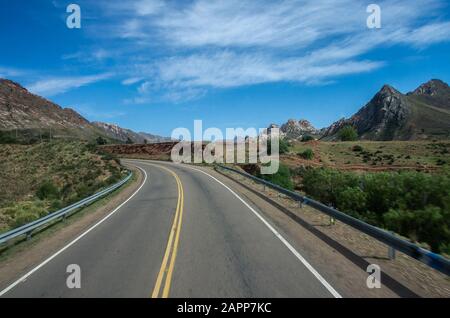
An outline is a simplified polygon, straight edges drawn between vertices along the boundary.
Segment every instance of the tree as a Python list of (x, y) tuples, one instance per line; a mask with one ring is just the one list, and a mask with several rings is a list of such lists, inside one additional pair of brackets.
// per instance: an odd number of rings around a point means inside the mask
[(132, 139), (129, 137), (127, 137), (126, 144), (133, 144), (134, 143)]
[(294, 189), (294, 185), (292, 179), (289, 167), (280, 163), (278, 171), (274, 174), (264, 174), (260, 175), (260, 177), (268, 181), (278, 185), (284, 188), (289, 190), (293, 190)]
[(314, 137), (310, 135), (303, 135), (301, 139), (301, 142), (305, 142), (309, 141), (314, 140)]
[(347, 125), (340, 130), (338, 134), (341, 141), (354, 141), (358, 139), (358, 133), (356, 129), (353, 126)]
[(96, 139), (97, 146), (98, 145), (103, 145), (107, 144), (107, 140), (104, 138), (100, 136)]
[(39, 199), (43, 200), (48, 199), (54, 199), (59, 197), (59, 191), (52, 181), (45, 181), (38, 189), (36, 193), (36, 195)]
[(308, 148), (309, 149), (307, 149), (300, 153), (298, 154), (303, 158), (308, 160), (312, 160), (314, 156), (314, 154), (313, 150)]

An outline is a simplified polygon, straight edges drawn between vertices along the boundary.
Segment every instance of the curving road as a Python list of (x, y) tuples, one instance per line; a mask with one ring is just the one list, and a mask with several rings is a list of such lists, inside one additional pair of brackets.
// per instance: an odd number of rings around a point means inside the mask
[[(3, 297), (341, 297), (338, 293), (302, 256), (257, 210), (224, 184), (205, 171), (188, 166), (157, 162), (126, 160), (144, 171), (146, 177), (140, 188), (125, 203), (64, 248), (16, 282), (0, 292)], [(81, 289), (69, 289), (66, 284), (67, 274), (66, 269), (69, 264), (78, 264), (81, 270)]]

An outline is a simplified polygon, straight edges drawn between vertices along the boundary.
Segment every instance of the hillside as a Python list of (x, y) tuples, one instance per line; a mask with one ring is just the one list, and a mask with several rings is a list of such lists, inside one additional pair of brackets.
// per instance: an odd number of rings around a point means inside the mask
[(144, 133), (136, 133), (131, 130), (122, 128), (116, 125), (89, 121), (74, 110), (70, 108), (63, 108), (56, 104), (41, 97), (31, 93), (19, 84), (6, 79), (0, 79), (0, 127), (1, 137), (9, 140), (30, 141), (44, 139), (60, 138), (82, 140), (92, 140), (100, 136), (105, 138), (113, 143), (127, 142), (128, 138), (134, 143), (155, 142), (166, 141), (171, 139)]
[[(294, 169), (302, 166), (323, 167), (327, 167), (339, 170), (374, 171), (389, 171), (414, 170), (430, 172), (437, 171), (442, 171), (449, 168), (450, 162), (450, 141), (437, 141), (435, 142), (423, 140), (417, 141), (375, 141), (331, 142), (321, 141), (299, 142), (292, 142), (288, 154), (282, 155), (281, 160), (290, 167)], [(313, 158), (308, 159), (303, 158), (301, 154), (308, 149), (311, 149), (313, 153)]]
[(33, 145), (2, 145), (0, 149), (0, 186), (2, 190), (0, 194), (0, 232), (7, 230), (28, 222), (83, 198), (119, 180), (127, 174), (118, 162), (112, 155), (105, 155), (82, 142), (53, 141), (40, 143)]
[(349, 124), (357, 129), (360, 139), (365, 140), (409, 140), (432, 139), (450, 139), (450, 87), (445, 83), (439, 80), (431, 80), (408, 94), (403, 94), (391, 86), (385, 84), (378, 93), (369, 102), (350, 118), (337, 121), (330, 126), (322, 130), (322, 140), (335, 140), (340, 129)]
[(24, 133), (35, 136), (44, 133), (51, 134), (54, 138), (63, 137), (70, 137), (80, 139), (90, 139), (103, 133), (96, 128), (90, 122), (72, 109), (68, 108), (64, 108), (41, 97), (31, 93), (18, 84), (9, 80), (0, 79), (0, 130), (6, 131), (11, 130), (16, 130), (23, 134)]

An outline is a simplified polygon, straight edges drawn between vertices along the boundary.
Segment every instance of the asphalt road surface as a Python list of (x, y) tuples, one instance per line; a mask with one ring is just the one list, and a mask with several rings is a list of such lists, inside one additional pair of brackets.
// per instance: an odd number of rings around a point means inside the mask
[[(142, 169), (146, 176), (145, 181), (129, 200), (60, 251), (35, 268), (24, 277), (0, 292), (1, 297), (341, 297), (338, 293), (303, 257), (300, 252), (289, 244), (289, 239), (284, 237), (253, 207), (232, 190), (210, 175), (190, 166), (140, 161), (128, 161)], [(68, 273), (66, 268), (72, 264), (78, 265), (81, 271), (80, 280), (81, 288), (68, 288), (67, 281), (72, 272)]]

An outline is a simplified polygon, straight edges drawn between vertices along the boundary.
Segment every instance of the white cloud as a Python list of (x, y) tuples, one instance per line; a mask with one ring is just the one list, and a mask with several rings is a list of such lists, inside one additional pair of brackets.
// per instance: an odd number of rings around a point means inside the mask
[(165, 2), (161, 0), (137, 0), (132, 6), (138, 16), (146, 16), (156, 14), (160, 12), (165, 6)]
[(411, 31), (408, 35), (401, 38), (400, 41), (419, 47), (426, 46), (432, 44), (446, 41), (450, 41), (450, 22), (443, 22), (441, 23), (435, 23), (423, 26)]
[(376, 1), (381, 8), (382, 29), (369, 30), (366, 25), (368, 1), (342, 0), (337, 1), (321, 0), (249, 1), (235, 0), (194, 0), (185, 2), (154, 0), (138, 0), (130, 3), (105, 1), (100, 3), (109, 20), (102, 20), (102, 35), (114, 40), (126, 41), (126, 45), (134, 50), (128, 57), (133, 56), (133, 61), (121, 60), (124, 79), (121, 83), (128, 85), (140, 82), (135, 100), (144, 103), (158, 96), (174, 101), (202, 96), (210, 88), (226, 88), (272, 82), (323, 83), (332, 81), (339, 76), (369, 72), (384, 66), (386, 62), (367, 58), (366, 54), (377, 49), (399, 45), (422, 49), (433, 44), (450, 40), (450, 22), (444, 20), (440, 10), (445, 10), (447, 5), (444, 0), (392, 0)]
[(26, 73), (23, 71), (15, 68), (5, 67), (0, 66), (0, 78), (6, 78), (23, 76)]
[[(166, 59), (158, 65), (158, 75), (163, 82), (168, 83), (175, 87), (212, 87), (223, 88), (272, 82), (285, 81), (311, 82), (331, 77), (369, 71), (381, 67), (384, 63), (371, 61), (350, 61), (338, 63), (333, 59), (326, 63), (311, 63), (310, 58), (295, 57), (280, 59), (271, 55), (237, 54), (227, 51), (214, 54), (204, 54)], [(141, 94), (146, 91), (141, 89)]]
[(143, 78), (141, 77), (131, 77), (126, 79), (121, 82), (122, 84), (127, 86), (128, 85), (132, 85), (137, 83), (143, 80)]
[(84, 76), (64, 77), (55, 77), (43, 79), (37, 81), (27, 86), (28, 90), (36, 94), (42, 95), (49, 96), (60, 94), (72, 89), (78, 88), (84, 86), (100, 81), (110, 78), (113, 75), (110, 73), (106, 73), (102, 74)]

